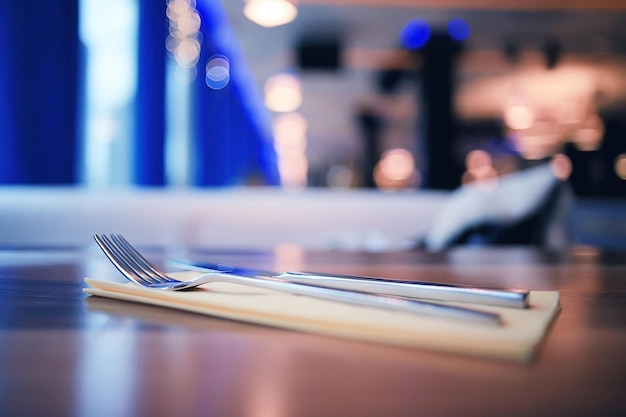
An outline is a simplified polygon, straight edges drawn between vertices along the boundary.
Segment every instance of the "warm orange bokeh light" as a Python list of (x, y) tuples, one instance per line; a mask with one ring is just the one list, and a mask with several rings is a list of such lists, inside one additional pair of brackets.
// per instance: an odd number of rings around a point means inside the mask
[(267, 80), (264, 87), (265, 95), (265, 103), (268, 109), (275, 112), (291, 112), (297, 110), (302, 103), (302, 89), (300, 79), (294, 75), (288, 74), (276, 74)]
[(169, 20), (169, 31), (170, 35), (166, 41), (166, 47), (173, 55), (177, 63), (181, 66), (187, 68), (194, 67), (198, 61), (201, 47), (199, 33), (201, 22), (200, 17), (195, 7), (195, 1), (187, 0), (169, 0), (166, 13)]
[(247, 0), (243, 12), (247, 18), (261, 26), (266, 27), (273, 27), (283, 25), (291, 22), (297, 17), (298, 11), (296, 7), (293, 4), (286, 0)]
[(478, 173), (490, 169), (492, 166), (492, 159), (490, 155), (486, 151), (480, 150), (473, 150), (466, 155), (465, 163), (467, 170), (471, 172)]
[(511, 129), (515, 130), (519, 130), (528, 129), (533, 126), (534, 121), (535, 117), (532, 109), (525, 105), (514, 105), (509, 107), (505, 110), (504, 119), (507, 126)]
[(381, 170), (381, 174), (392, 180), (399, 181), (406, 180), (411, 177), (414, 171), (414, 159), (412, 154), (406, 149), (391, 149), (393, 150), (386, 151), (381, 158), (379, 165)]
[[(497, 178), (498, 174), (493, 165), (493, 160), (490, 154), (483, 150), (473, 150), (466, 155), (465, 163), (467, 171), (463, 175), (461, 179), (463, 185), (475, 182), (480, 182)], [(485, 187), (490, 187), (493, 182), (489, 182)]]
[(578, 129), (573, 132), (571, 140), (578, 149), (582, 151), (592, 151), (598, 149), (602, 140), (604, 133), (604, 126), (602, 121), (598, 115), (591, 115), (584, 121)]
[(615, 172), (618, 177), (623, 180), (626, 180), (626, 154), (621, 154), (616, 158), (614, 166)]
[(278, 158), (278, 166), (282, 187), (291, 189), (305, 187), (308, 181), (308, 169), (309, 165), (306, 153), (307, 140), (306, 135), (307, 125), (307, 121), (305, 117), (299, 113), (289, 113), (278, 115), (275, 120), (273, 126), (274, 140), (274, 145)]
[(307, 123), (306, 119), (299, 113), (289, 113), (287, 114), (279, 115), (274, 122), (273, 130), (276, 150), (280, 153), (283, 149), (292, 148), (297, 148), (303, 150), (306, 148), (307, 141), (306, 137)]
[(550, 168), (555, 177), (561, 180), (567, 180), (571, 174), (572, 170), (572, 163), (569, 157), (561, 153), (560, 153), (553, 156), (550, 162)]
[(399, 189), (414, 185), (419, 181), (419, 177), (415, 168), (415, 161), (411, 152), (406, 149), (396, 148), (384, 152), (374, 171), (374, 179), (378, 187), (382, 189)]

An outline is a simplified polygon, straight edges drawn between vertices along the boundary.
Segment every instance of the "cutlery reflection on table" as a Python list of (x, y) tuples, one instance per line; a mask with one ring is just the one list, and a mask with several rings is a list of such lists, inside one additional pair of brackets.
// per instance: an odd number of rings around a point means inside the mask
[(169, 263), (173, 266), (183, 269), (207, 273), (217, 273), (251, 278), (272, 279), (280, 279), (293, 283), (317, 286), (350, 291), (354, 291), (415, 299), (426, 299), (436, 301), (457, 302), (479, 304), (522, 309), (528, 307), (528, 290), (511, 289), (507, 290), (470, 287), (452, 284), (395, 280), (349, 275), (302, 272), (287, 272), (281, 273), (238, 266), (206, 262), (200, 262), (184, 259), (170, 259)]

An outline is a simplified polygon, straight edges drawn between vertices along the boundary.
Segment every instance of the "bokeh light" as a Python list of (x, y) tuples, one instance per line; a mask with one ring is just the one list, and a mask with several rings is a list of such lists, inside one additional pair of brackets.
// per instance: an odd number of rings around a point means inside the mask
[(299, 113), (288, 113), (277, 116), (274, 122), (273, 130), (276, 146), (276, 150), (280, 152), (286, 149), (296, 148), (301, 150), (305, 150), (307, 140), (306, 138), (307, 122), (303, 115)]
[(604, 128), (603, 123), (599, 116), (594, 114), (588, 117), (577, 129), (572, 132), (571, 140), (578, 149), (582, 151), (593, 151), (598, 149), (602, 140), (604, 133)]
[(403, 46), (408, 49), (417, 49), (425, 45), (429, 40), (431, 33), (431, 29), (429, 25), (426, 21), (419, 19), (414, 19), (407, 24), (400, 33), (400, 41)]
[(414, 171), (414, 156), (406, 149), (399, 148), (387, 151), (383, 154), (379, 163), (382, 175), (394, 181), (400, 181), (409, 179)]
[(491, 189), (498, 183), (494, 179), (498, 178), (498, 173), (494, 166), (492, 157), (489, 153), (483, 150), (477, 149), (468, 153), (465, 159), (466, 170), (461, 179), (461, 184), (466, 185), (472, 183), (476, 183), (480, 185), (480, 189)]
[(555, 177), (561, 180), (566, 180), (570, 177), (572, 170), (572, 163), (569, 157), (562, 153), (558, 153), (553, 156), (550, 162), (550, 168), (552, 172)]
[(521, 134), (514, 140), (516, 149), (525, 160), (539, 160), (553, 154), (561, 145), (561, 144), (557, 136), (545, 134)]
[(455, 19), (450, 20), (448, 24), (448, 34), (454, 39), (458, 41), (464, 41), (469, 37), (470, 33), (470, 29), (468, 24), (463, 19), (457, 18), (453, 18)]
[(169, 20), (169, 35), (166, 41), (166, 47), (180, 66), (186, 68), (194, 67), (197, 63), (200, 55), (201, 41), (200, 29), (201, 25), (201, 20), (196, 8), (195, 0), (169, 0), (166, 11), (166, 14)]
[(185, 37), (195, 37), (200, 29), (201, 21), (198, 13), (192, 13), (190, 7), (190, 12), (182, 14), (176, 21), (177, 35)]
[(349, 188), (352, 184), (354, 179), (354, 175), (352, 171), (349, 167), (342, 165), (334, 165), (327, 171), (326, 176), (326, 182), (329, 187), (334, 188)]
[(300, 245), (293, 243), (282, 243), (275, 246), (273, 250), (274, 254), (274, 270), (285, 271), (303, 270), (305, 257), (305, 249)]
[(509, 139), (514, 148), (518, 151), (522, 158), (529, 160), (537, 160), (551, 156), (558, 152), (562, 147), (564, 142), (563, 137), (564, 132), (561, 124), (552, 119), (545, 119), (543, 120), (536, 120), (531, 128), (515, 132), (510, 135)]
[(243, 13), (248, 19), (264, 27), (274, 27), (286, 24), (292, 22), (297, 17), (298, 11), (295, 5), (286, 0), (247, 0), (244, 7)]
[(196, 39), (186, 38), (178, 42), (174, 52), (174, 56), (178, 64), (184, 67), (193, 67), (198, 61), (199, 56), (200, 52), (200, 44)]
[(508, 97), (503, 107), (503, 120), (507, 128), (507, 138), (523, 159), (536, 160), (550, 157), (561, 151), (567, 143), (572, 143), (579, 151), (594, 151), (600, 148), (604, 135), (604, 124), (598, 113), (597, 106), (601, 105), (597, 98), (598, 88), (593, 72), (581, 66), (571, 64), (548, 71), (530, 72), (526, 75), (517, 77), (513, 83)]
[(586, 110), (584, 104), (584, 99), (580, 98), (576, 99), (570, 98), (562, 99), (557, 109), (557, 117), (562, 124), (569, 125), (576, 125), (584, 121), (585, 115)]
[(206, 70), (205, 81), (207, 86), (215, 90), (223, 89), (229, 84), (230, 78), (230, 63), (227, 57), (222, 55), (214, 55), (208, 62), (205, 68)]
[(283, 152), (278, 162), (278, 166), (282, 187), (288, 189), (298, 189), (303, 188), (307, 185), (308, 169), (308, 160), (305, 154), (293, 152)]
[(618, 177), (623, 180), (626, 180), (626, 154), (621, 154), (616, 157), (614, 166), (615, 172)]
[(465, 164), (468, 171), (479, 175), (483, 172), (492, 168), (493, 166), (492, 159), (489, 153), (483, 150), (474, 150), (469, 152), (465, 160)]
[(281, 114), (276, 117), (273, 127), (274, 141), (274, 146), (278, 160), (278, 167), (282, 187), (288, 189), (297, 189), (305, 187), (308, 181), (308, 160), (306, 153), (307, 138), (306, 137), (307, 123), (306, 119), (301, 113), (293, 113)]
[(275, 112), (291, 112), (297, 110), (302, 103), (302, 89), (300, 79), (292, 74), (282, 73), (271, 76), (266, 82), (264, 90), (265, 92), (265, 103), (268, 109)]
[(382, 155), (379, 162), (374, 169), (374, 180), (378, 188), (389, 190), (406, 188), (410, 186), (417, 186), (420, 178), (415, 168), (415, 160), (412, 153), (406, 149), (402, 148), (396, 148), (385, 151)]
[(533, 125), (535, 117), (534, 113), (531, 108), (525, 105), (512, 105), (505, 109), (504, 119), (505, 123), (510, 129), (517, 130), (522, 130), (531, 128)]

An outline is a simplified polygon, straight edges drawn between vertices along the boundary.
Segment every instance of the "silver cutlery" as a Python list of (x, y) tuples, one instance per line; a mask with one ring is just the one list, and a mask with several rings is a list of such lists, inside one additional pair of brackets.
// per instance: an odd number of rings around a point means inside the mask
[(512, 289), (508, 290), (492, 289), (472, 287), (450, 284), (415, 281), (402, 281), (359, 276), (302, 272), (287, 272), (281, 273), (230, 265), (181, 259), (170, 259), (169, 263), (173, 266), (183, 269), (209, 273), (218, 272), (224, 274), (255, 278), (277, 278), (300, 284), (320, 286), (337, 289), (409, 298), (470, 303), (522, 309), (528, 307), (528, 297), (529, 291)]
[(501, 325), (501, 318), (499, 314), (480, 310), (390, 296), (385, 296), (289, 282), (283, 279), (266, 277), (262, 278), (225, 274), (220, 271), (210, 272), (189, 281), (181, 281), (171, 277), (160, 271), (151, 264), (124, 238), (120, 235), (94, 235), (94, 239), (107, 257), (125, 278), (141, 286), (157, 290), (174, 291), (189, 289), (204, 284), (214, 282), (229, 282), (313, 297), (357, 305), (387, 309), (437, 317), (455, 319), (484, 324)]

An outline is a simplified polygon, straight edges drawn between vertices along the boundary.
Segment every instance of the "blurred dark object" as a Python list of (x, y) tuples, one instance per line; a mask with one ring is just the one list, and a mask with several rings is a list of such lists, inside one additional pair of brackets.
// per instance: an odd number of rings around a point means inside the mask
[(505, 56), (510, 63), (516, 65), (519, 61), (521, 48), (518, 42), (513, 40), (508, 40), (503, 47), (503, 52)]
[(557, 65), (560, 59), (562, 52), (562, 48), (560, 44), (554, 40), (550, 39), (545, 42), (543, 49), (545, 55), (546, 65), (547, 69), (554, 69)]
[(572, 187), (577, 196), (586, 197), (596, 197), (626, 199), (626, 181), (620, 178), (615, 171), (615, 164), (619, 155), (626, 154), (626, 124), (623, 113), (603, 116), (605, 133), (600, 148), (595, 151), (581, 151), (571, 144), (566, 147), (565, 153), (571, 160), (574, 167), (570, 179)]
[(398, 89), (402, 81), (407, 77), (408, 71), (404, 69), (398, 68), (391, 68), (382, 71), (378, 74), (376, 83), (378, 91), (384, 94), (388, 94), (395, 93)]
[(362, 169), (362, 178), (361, 182), (363, 187), (368, 188), (376, 188), (376, 184), (374, 178), (374, 170), (381, 156), (380, 141), (381, 130), (383, 126), (383, 121), (380, 115), (370, 106), (365, 105), (360, 108), (357, 116), (357, 120), (363, 142), (363, 147), (364, 151)]
[(299, 69), (304, 70), (318, 70), (335, 71), (341, 69), (341, 45), (339, 39), (335, 38), (327, 39), (302, 39), (296, 46), (296, 64)]
[(435, 32), (424, 47), (415, 52), (422, 57), (422, 65), (417, 74), (420, 81), (419, 98), (422, 103), (421, 108), (426, 109), (418, 116), (422, 118), (423, 134), (423, 150), (424, 159), (427, 163), (422, 173), (422, 183), (424, 187), (434, 189), (453, 189), (458, 186), (463, 172), (462, 161), (457, 160), (455, 152), (457, 143), (458, 130), (453, 100), (455, 95), (456, 79), (455, 71), (457, 58), (462, 49), (462, 44), (448, 36), (448, 34)]

